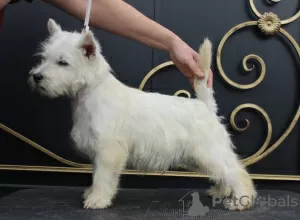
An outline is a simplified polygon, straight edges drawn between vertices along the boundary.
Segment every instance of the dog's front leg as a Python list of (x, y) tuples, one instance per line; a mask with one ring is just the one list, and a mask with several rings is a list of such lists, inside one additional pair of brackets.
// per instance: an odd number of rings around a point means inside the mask
[(85, 199), (84, 204), (84, 208), (91, 209), (101, 209), (106, 208), (112, 204), (112, 201), (117, 192), (118, 188), (119, 179), (120, 175), (124, 168), (126, 164), (127, 156), (128, 155), (126, 149), (120, 142), (116, 141), (110, 141), (104, 146), (98, 149), (96, 155), (94, 162), (93, 171), (93, 183), (91, 187), (85, 191), (84, 196)]

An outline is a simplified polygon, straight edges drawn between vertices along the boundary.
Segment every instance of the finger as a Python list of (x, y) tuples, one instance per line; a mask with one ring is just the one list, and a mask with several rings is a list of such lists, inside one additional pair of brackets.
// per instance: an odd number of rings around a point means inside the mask
[(202, 71), (198, 66), (195, 60), (193, 58), (189, 64), (189, 69), (191, 70), (192, 74), (198, 76), (199, 78), (203, 78), (204, 77), (204, 73)]
[(212, 88), (213, 84), (213, 73), (210, 69), (209, 78), (208, 79), (207, 86), (208, 88)]
[(199, 55), (196, 51), (194, 51), (192, 53), (195, 60), (196, 58), (196, 61)]
[(193, 75), (190, 70), (188, 73), (188, 71), (184, 69), (185, 70), (181, 70), (181, 71), (185, 77), (189, 78), (193, 77)]
[(193, 77), (190, 77), (188, 78), (191, 85), (194, 90), (194, 81)]

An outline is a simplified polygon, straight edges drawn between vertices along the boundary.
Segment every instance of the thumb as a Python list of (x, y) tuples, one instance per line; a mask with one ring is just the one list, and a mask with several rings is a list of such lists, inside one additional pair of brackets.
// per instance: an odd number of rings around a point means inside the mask
[(210, 69), (208, 81), (207, 83), (207, 87), (209, 88), (212, 88), (213, 84), (213, 73)]

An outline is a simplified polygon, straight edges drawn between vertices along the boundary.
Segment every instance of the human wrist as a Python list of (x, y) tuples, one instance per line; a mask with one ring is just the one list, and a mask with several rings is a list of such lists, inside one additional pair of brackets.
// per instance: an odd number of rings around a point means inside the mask
[(169, 35), (166, 41), (165, 48), (166, 51), (170, 53), (178, 43), (182, 42), (182, 39), (178, 36), (175, 34), (173, 33)]

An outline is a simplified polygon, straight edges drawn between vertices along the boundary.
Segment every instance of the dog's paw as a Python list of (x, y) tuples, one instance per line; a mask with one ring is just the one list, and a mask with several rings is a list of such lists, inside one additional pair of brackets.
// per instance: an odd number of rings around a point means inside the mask
[(243, 204), (237, 203), (235, 203), (235, 202), (231, 200), (231, 201), (226, 204), (223, 204), (226, 206), (224, 207), (231, 211), (242, 211), (246, 209), (247, 209), (247, 207), (242, 205)]
[[(84, 208), (87, 209), (103, 209), (109, 207), (111, 204), (111, 200), (107, 199), (106, 199), (98, 194), (95, 194), (91, 192), (89, 192), (89, 194), (85, 200), (84, 203)], [(89, 190), (85, 191), (88, 192), (88, 191)]]
[(230, 199), (228, 203), (224, 206), (229, 210), (234, 211), (241, 211), (250, 209), (255, 205), (256, 201), (256, 197), (257, 195), (256, 191), (254, 191), (252, 192), (247, 194), (246, 192), (244, 195), (238, 195), (240, 196), (234, 195), (233, 195), (232, 199)]
[(221, 186), (217, 185), (215, 186), (214, 186), (207, 190), (206, 193), (208, 196), (213, 197), (217, 196), (218, 197), (229, 197), (232, 193), (232, 189), (229, 187)]
[(219, 196), (219, 189), (218, 191), (217, 187), (214, 186), (212, 187), (206, 191), (206, 194), (211, 197), (218, 196)]
[(84, 192), (83, 197), (85, 200), (86, 200), (91, 193), (92, 191), (92, 187), (87, 188)]
[(242, 198), (237, 198), (239, 199), (232, 200), (231, 199), (228, 203), (224, 204), (227, 209), (231, 211), (242, 211), (247, 210), (253, 207), (254, 203), (251, 199), (244, 200), (246, 199)]

